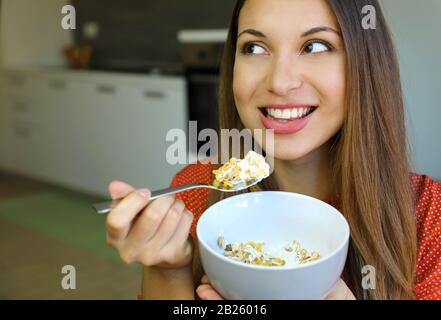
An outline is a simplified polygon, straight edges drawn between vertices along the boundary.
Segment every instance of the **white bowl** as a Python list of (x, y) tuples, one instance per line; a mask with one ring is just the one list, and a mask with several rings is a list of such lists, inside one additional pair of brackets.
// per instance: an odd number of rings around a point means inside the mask
[[(265, 191), (248, 193), (230, 197), (215, 204), (208, 208), (199, 219), (196, 230), (198, 239), (202, 265), (214, 288), (226, 299), (323, 299), (340, 277), (346, 261), (350, 232), (347, 221), (338, 210), (324, 202), (314, 198), (289, 192)], [(222, 255), (223, 250), (217, 245), (217, 239), (221, 233), (228, 242), (265, 241), (266, 246), (280, 246), (293, 240), (298, 240), (302, 248), (317, 252), (322, 256), (319, 260), (289, 267), (258, 266), (235, 261)]]

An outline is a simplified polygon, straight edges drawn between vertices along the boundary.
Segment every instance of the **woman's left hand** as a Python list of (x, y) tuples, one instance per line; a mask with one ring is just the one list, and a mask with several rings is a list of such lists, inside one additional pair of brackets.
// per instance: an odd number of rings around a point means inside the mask
[[(355, 297), (346, 284), (341, 278), (334, 286), (332, 290), (324, 300), (355, 300)], [(205, 274), (201, 280), (201, 285), (195, 291), (202, 300), (220, 300), (224, 299), (211, 285), (207, 276)]]
[(211, 286), (209, 279), (206, 274), (204, 275), (201, 280), (201, 285), (198, 286), (196, 290), (197, 295), (203, 300), (221, 300), (225, 299)]
[(349, 288), (344, 281), (340, 278), (334, 286), (331, 291), (326, 297), (324, 300), (356, 300), (355, 296), (353, 294)]

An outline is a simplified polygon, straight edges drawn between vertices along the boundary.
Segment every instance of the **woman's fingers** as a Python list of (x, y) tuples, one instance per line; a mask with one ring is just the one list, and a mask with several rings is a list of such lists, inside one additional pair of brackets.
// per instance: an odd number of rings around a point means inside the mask
[(178, 224), (172, 236), (163, 248), (163, 250), (171, 251), (172, 250), (183, 250), (184, 254), (188, 253), (188, 251), (191, 251), (191, 245), (188, 240), (189, 236), (190, 229), (193, 221), (193, 215), (190, 211), (185, 209), (182, 214)]
[(196, 292), (201, 299), (206, 300), (224, 300), (222, 296), (218, 293), (216, 291), (210, 284), (201, 284), (196, 290)]
[(180, 200), (175, 200), (169, 209), (167, 213), (161, 223), (155, 235), (150, 241), (153, 248), (157, 248), (159, 250), (163, 248), (170, 239), (171, 239), (175, 232), (183, 215), (185, 208), (185, 204)]
[(193, 215), (189, 210), (184, 210), (182, 214), (178, 224), (174, 232), (171, 237), (166, 244), (162, 247), (161, 252), (162, 257), (164, 260), (165, 264), (179, 266), (186, 265), (192, 261), (193, 244), (189, 234), (193, 219)]
[(126, 197), (127, 195), (135, 190), (135, 188), (128, 184), (124, 182), (115, 180), (110, 183), (108, 187), (108, 190), (111, 197), (111, 199), (120, 199)]
[(344, 281), (341, 279), (339, 279), (325, 299), (326, 300), (355, 300), (355, 297)]
[(147, 266), (155, 265), (160, 263), (162, 255), (161, 256), (159, 244), (154, 243), (156, 235), (162, 224), (168, 212), (175, 202), (173, 195), (156, 199), (145, 208), (133, 225), (125, 242), (121, 245), (120, 255), (124, 255), (126, 261), (137, 261), (142, 263)]
[(114, 209), (107, 215), (107, 235), (108, 243), (116, 249), (123, 260), (127, 263), (141, 262), (146, 266), (159, 266), (176, 268), (188, 265), (192, 261), (193, 245), (189, 240), (189, 233), (193, 219), (193, 214), (185, 209), (185, 204), (179, 200), (175, 200), (175, 196), (162, 197), (150, 202), (151, 192), (147, 189), (135, 190), (132, 186), (120, 181), (114, 181), (108, 186), (112, 199), (122, 199)]
[(113, 240), (118, 241), (125, 239), (130, 229), (131, 223), (132, 221), (144, 207), (148, 204), (150, 197), (150, 191), (147, 189), (140, 189), (132, 192), (127, 196), (108, 214), (107, 219), (107, 231), (109, 235)]
[(201, 279), (201, 283), (204, 284), (208, 284), (210, 283), (209, 279), (207, 275), (204, 275)]
[(201, 279), (202, 284), (198, 287), (196, 291), (199, 297), (204, 300), (223, 300), (223, 298), (211, 285), (209, 279), (207, 275), (204, 275)]
[(174, 196), (165, 196), (157, 199), (153, 201), (143, 211), (133, 226), (127, 239), (129, 245), (133, 245), (137, 243), (141, 245), (144, 245), (153, 238), (155, 237), (165, 217), (175, 201)]

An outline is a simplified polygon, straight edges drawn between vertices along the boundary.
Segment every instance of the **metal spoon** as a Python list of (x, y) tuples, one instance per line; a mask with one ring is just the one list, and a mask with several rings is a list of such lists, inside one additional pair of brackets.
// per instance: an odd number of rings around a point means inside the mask
[[(248, 188), (260, 182), (263, 178), (259, 179), (254, 179), (246, 182), (242, 182), (234, 184), (232, 188), (227, 188), (219, 186), (212, 184), (206, 184), (196, 183), (167, 188), (151, 192), (150, 201), (160, 197), (192, 189), (197, 188), (207, 188), (225, 192), (237, 192)], [(100, 214), (109, 213), (122, 199), (115, 200), (98, 203), (92, 205), (95, 210)]]

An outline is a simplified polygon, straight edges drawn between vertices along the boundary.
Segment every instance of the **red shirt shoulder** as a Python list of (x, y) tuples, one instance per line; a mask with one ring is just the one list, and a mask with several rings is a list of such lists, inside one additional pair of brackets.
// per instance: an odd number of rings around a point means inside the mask
[(417, 299), (434, 299), (441, 300), (441, 204), (441, 183), (432, 179), (426, 175), (411, 174), (411, 178), (416, 204), (416, 217), (418, 244), (416, 275), (414, 290), (415, 295)]
[[(211, 190), (206, 188), (199, 188), (182, 192), (177, 194), (176, 197), (184, 202), (187, 209), (193, 213), (194, 217), (193, 223), (190, 232), (193, 237), (196, 235), (196, 225), (199, 218), (208, 206), (208, 198)], [(171, 183), (171, 186), (175, 186), (192, 183), (212, 183), (212, 164), (209, 162), (206, 163), (199, 162), (188, 165), (176, 174)]]

